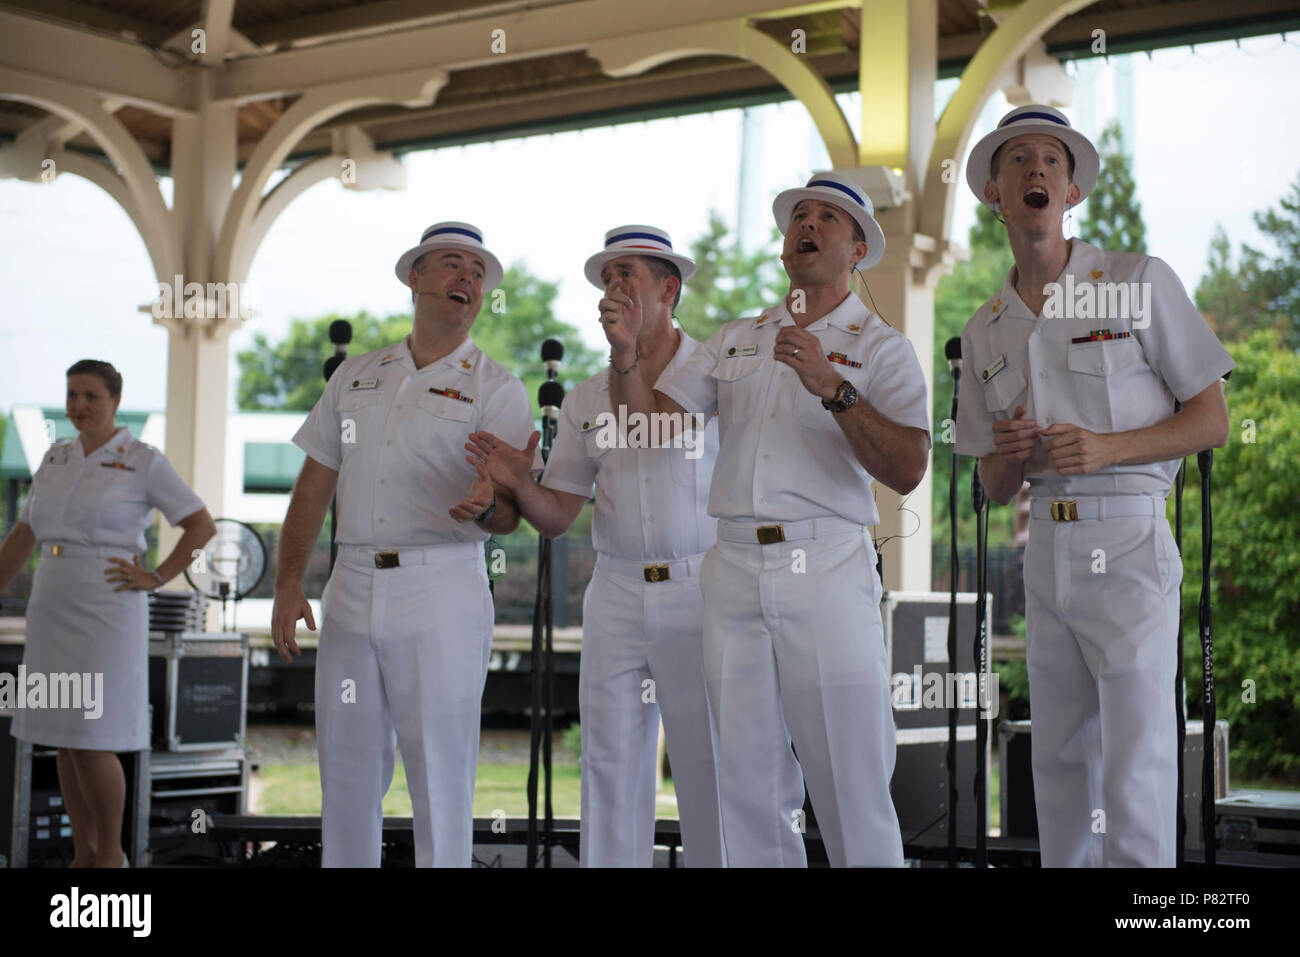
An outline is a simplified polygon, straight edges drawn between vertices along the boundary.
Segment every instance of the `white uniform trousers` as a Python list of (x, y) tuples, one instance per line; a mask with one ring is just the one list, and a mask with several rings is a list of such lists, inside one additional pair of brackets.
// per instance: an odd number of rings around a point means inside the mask
[[(831, 866), (902, 866), (901, 832), (889, 790), (897, 752), (880, 607), (881, 589), (868, 530), (839, 519), (786, 524), (790, 536), (806, 534), (815, 526), (816, 536), (760, 546), (751, 527), (720, 521), (718, 542), (706, 557), (701, 579), (705, 598), (705, 669), (719, 737), (719, 771), (725, 852), (729, 866), (805, 866), (803, 807), (805, 778)], [(727, 540), (747, 533), (752, 544)]]
[(1033, 777), (1043, 866), (1175, 866), (1177, 755), (1175, 693), (1178, 588), (1183, 570), (1160, 498), (1146, 515), (1060, 522), (1033, 516), (1024, 560), (1027, 636), (1027, 665), (1031, 700)]
[(394, 772), (394, 737), (399, 742), (412, 804), (416, 866), (470, 866), (472, 860), (473, 798), (478, 752), (481, 704), (495, 616), (480, 542), (398, 549), (400, 567), (375, 568), (375, 549), (342, 546), (322, 599), (322, 624), (316, 664), (316, 730), (322, 788), (323, 866), (378, 867), (381, 855), (382, 802)]
[(600, 553), (585, 595), (579, 693), (582, 737), (580, 863), (584, 867), (651, 867), (653, 860), (655, 809), (655, 764), (661, 715), (678, 806), (684, 856), (687, 867), (720, 866), (723, 862), (715, 753), (715, 735), (707, 697), (702, 648), (702, 600), (698, 580), (701, 556), (670, 562), (668, 581), (647, 582), (643, 563), (619, 560)]

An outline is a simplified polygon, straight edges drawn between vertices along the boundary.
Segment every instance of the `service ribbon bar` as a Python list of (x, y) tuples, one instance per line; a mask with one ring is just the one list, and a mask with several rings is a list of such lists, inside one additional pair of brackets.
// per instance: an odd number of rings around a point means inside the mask
[(1098, 341), (1103, 341), (1130, 338), (1132, 333), (1126, 332), (1122, 332), (1114, 333), (1107, 329), (1092, 330), (1088, 335), (1071, 339), (1071, 344), (1077, 344)]
[(826, 357), (833, 363), (841, 364), (853, 368), (861, 368), (863, 363), (849, 359), (845, 354), (838, 352), (832, 352)]

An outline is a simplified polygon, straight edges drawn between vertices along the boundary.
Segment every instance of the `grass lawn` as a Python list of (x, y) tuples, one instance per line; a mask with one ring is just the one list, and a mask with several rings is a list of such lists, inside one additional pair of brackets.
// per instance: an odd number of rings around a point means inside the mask
[[(318, 767), (310, 764), (262, 765), (259, 774), (259, 798), (254, 813), (273, 815), (320, 815), (321, 803)], [(500, 809), (509, 817), (526, 817), (528, 765), (479, 764), (477, 774), (474, 807), (474, 816), (487, 817)], [(552, 764), (552, 806), (555, 817), (578, 818), (580, 805), (580, 773), (577, 764)], [(408, 817), (413, 814), (403, 766), (399, 763), (395, 770), (393, 782), (383, 802), (383, 813), (387, 816)], [(671, 781), (667, 780), (657, 802), (656, 817), (676, 819), (677, 813)], [(539, 769), (538, 808), (540, 816), (545, 805)]]

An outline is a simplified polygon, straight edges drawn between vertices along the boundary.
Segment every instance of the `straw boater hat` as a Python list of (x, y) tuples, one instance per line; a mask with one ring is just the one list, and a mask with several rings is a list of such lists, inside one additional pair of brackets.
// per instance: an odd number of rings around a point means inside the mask
[(1072, 181), (1080, 188), (1080, 202), (1092, 191), (1096, 184), (1099, 170), (1099, 159), (1095, 147), (1084, 135), (1075, 130), (1061, 112), (1051, 107), (1042, 105), (1029, 105), (1012, 110), (1003, 117), (996, 128), (977, 142), (970, 155), (966, 169), (966, 176), (969, 187), (980, 201), (993, 208), (984, 197), (984, 187), (992, 176), (991, 167), (993, 155), (1000, 146), (1015, 137), (1031, 134), (1045, 134), (1060, 140), (1074, 158), (1074, 171)]
[(463, 222), (447, 221), (430, 226), (423, 232), (420, 243), (400, 256), (395, 267), (396, 278), (409, 289), (408, 278), (411, 268), (419, 257), (431, 251), (448, 248), (464, 249), (477, 255), (483, 260), (485, 268), (483, 291), (485, 295), (501, 283), (503, 271), (500, 261), (483, 246), (482, 233), (477, 227)]
[(669, 234), (665, 231), (652, 226), (642, 225), (626, 225), (609, 230), (605, 235), (604, 248), (586, 261), (584, 272), (589, 281), (600, 290), (605, 288), (600, 276), (602, 267), (610, 260), (630, 255), (649, 256), (667, 260), (678, 268), (683, 284), (692, 277), (696, 270), (694, 260), (683, 254), (674, 252)]
[(860, 186), (842, 174), (828, 172), (813, 175), (805, 187), (786, 190), (778, 194), (773, 203), (773, 213), (782, 235), (786, 234), (795, 206), (804, 199), (817, 199), (834, 205), (848, 213), (862, 228), (868, 247), (868, 253), (855, 268), (868, 269), (880, 262), (885, 252), (885, 238), (880, 226), (873, 217), (873, 205)]

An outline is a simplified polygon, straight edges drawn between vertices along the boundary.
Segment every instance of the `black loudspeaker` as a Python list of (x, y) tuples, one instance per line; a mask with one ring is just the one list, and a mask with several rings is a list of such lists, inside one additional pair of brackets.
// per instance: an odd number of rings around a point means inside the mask
[[(1031, 721), (1003, 721), (998, 729), (1002, 834), (1005, 837), (1037, 839), (1038, 835), (1032, 768), (1031, 741)], [(1190, 849), (1202, 848), (1204, 844), (1201, 820), (1201, 784), (1203, 753), (1203, 729), (1200, 720), (1189, 721), (1186, 726), (1184, 757), (1184, 815), (1186, 823), (1185, 846)], [(1215, 771), (1216, 799), (1228, 796), (1228, 725), (1226, 720), (1219, 720), (1215, 729)]]
[[(71, 827), (60, 789), (55, 749), (19, 741), (10, 734), (12, 711), (0, 710), (0, 867), (67, 867), (75, 855)], [(122, 845), (133, 865), (143, 863), (148, 842), (150, 752), (119, 752), (126, 778), (126, 800), (123, 818)]]
[[(950, 668), (947, 658), (949, 593), (923, 592), (885, 592), (880, 607), (890, 679), (892, 712), (897, 750), (890, 790), (904, 844), (939, 845), (945, 843), (949, 802), (947, 756), (949, 698), (959, 706), (956, 755), (958, 789), (957, 830), (962, 841), (973, 843), (976, 826), (974, 790), (977, 720), (986, 709), (995, 718), (998, 701), (996, 683), (990, 680), (987, 661), (983, 698), (974, 663), (975, 593), (959, 593), (957, 613), (957, 667)], [(805, 797), (804, 816), (808, 830), (817, 826), (811, 799)], [(808, 846), (809, 864), (826, 863), (821, 846)], [(992, 774), (992, 762), (986, 760), (986, 773)], [(991, 754), (991, 732), (985, 755)], [(991, 597), (986, 619), (991, 621)], [(990, 789), (985, 789), (986, 808)]]

